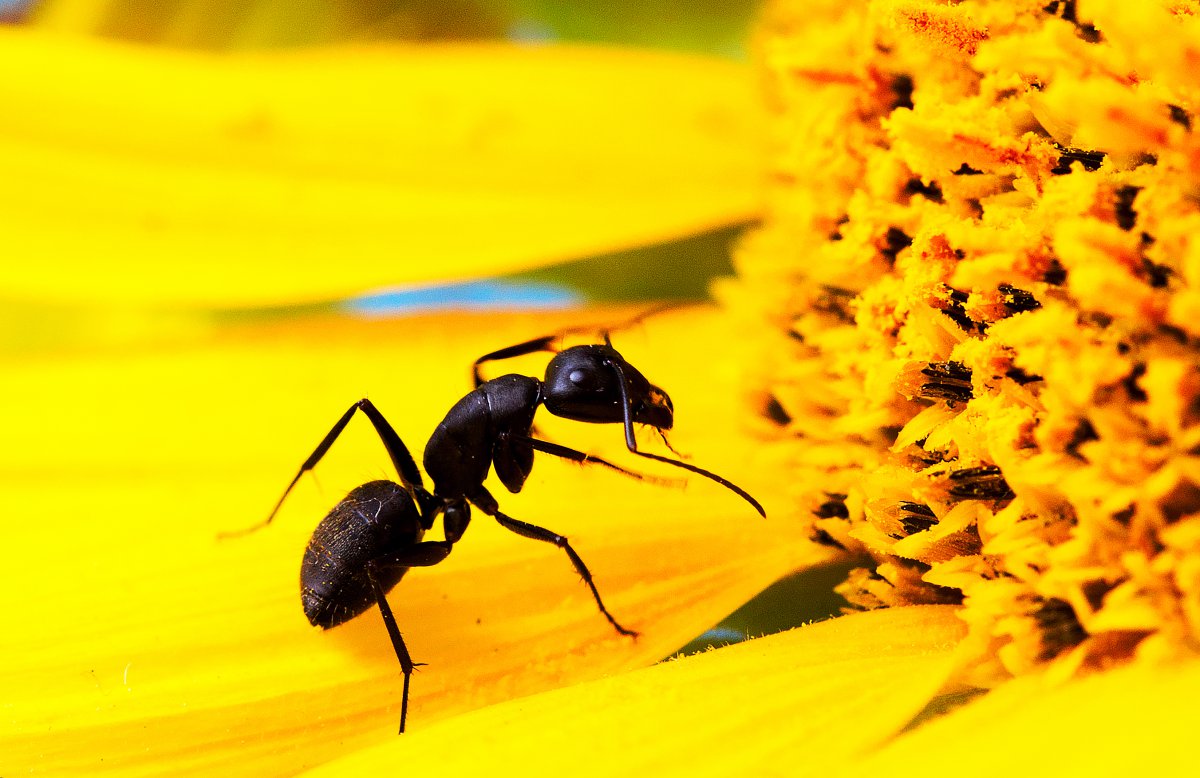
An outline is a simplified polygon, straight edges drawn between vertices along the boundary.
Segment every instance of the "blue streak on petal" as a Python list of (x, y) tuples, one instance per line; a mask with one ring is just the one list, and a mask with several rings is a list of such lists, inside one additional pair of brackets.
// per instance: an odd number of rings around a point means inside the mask
[(556, 42), (559, 38), (554, 28), (533, 18), (523, 18), (515, 21), (509, 28), (507, 32), (508, 39), (518, 43), (536, 44)]
[(735, 643), (744, 641), (748, 639), (748, 635), (744, 632), (736, 629), (721, 627), (717, 627), (707, 631), (700, 636), (698, 640), (708, 641), (713, 643), (726, 641)]
[(577, 292), (564, 286), (541, 282), (514, 282), (495, 279), (390, 289), (361, 296), (343, 304), (349, 313), (367, 317), (383, 317), (452, 310), (477, 311), (531, 310), (560, 310), (581, 306), (586, 299)]

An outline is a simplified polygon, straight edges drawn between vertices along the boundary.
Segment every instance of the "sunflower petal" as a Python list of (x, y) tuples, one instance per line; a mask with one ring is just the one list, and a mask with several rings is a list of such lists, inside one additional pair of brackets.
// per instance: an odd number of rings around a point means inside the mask
[[(217, 535), (259, 521), (301, 461), (351, 401), (370, 393), (416, 452), (439, 416), (468, 387), (467, 368), (476, 355), (559, 328), (560, 316), (427, 317), (399, 322), (327, 320), (184, 345), (70, 359), (9, 361), (0, 399), (10, 439), (0, 464), (9, 556), (0, 570), (0, 590), (37, 594), (5, 598), (6, 638), (0, 645), (0, 688), (4, 688), (0, 773), (22, 772), (35, 767), (53, 772), (287, 775), (366, 744), (393, 739), (400, 686), (395, 657), (374, 611), (326, 633), (307, 626), (299, 608), (296, 580), (300, 555), (315, 522), (347, 488), (388, 474), (382, 449), (363, 423), (353, 424), (312, 479), (303, 481), (274, 525), (249, 537), (220, 541)], [(799, 523), (779, 516), (766, 521), (721, 487), (695, 478), (689, 490), (650, 486), (603, 471), (540, 459), (524, 493), (502, 498), (506, 513), (568, 533), (615, 615), (643, 635), (636, 641), (614, 634), (558, 549), (519, 538), (481, 516), (445, 564), (409, 575), (390, 597), (414, 658), (430, 663), (414, 678), (410, 726), (419, 727), (456, 712), (651, 662), (662, 657), (788, 571), (821, 562), (826, 552), (804, 544)], [(681, 311), (613, 335), (627, 357), (673, 393), (680, 416), (675, 442), (692, 450), (696, 462), (733, 478), (773, 507), (780, 484), (768, 467), (753, 467), (755, 442), (737, 433), (735, 377), (725, 321), (709, 311)], [(568, 424), (550, 426), (548, 435), (623, 462), (619, 429)], [(616, 312), (592, 313), (602, 321), (620, 320)]]
[(223, 56), (52, 35), (28, 29), (0, 29), (0, 70), (22, 75), (0, 82), (6, 118), (0, 133), (0, 178), (17, 184), (0, 191), (0, 220), (12, 266), (6, 270), (5, 293), (14, 297), (168, 305), (255, 305), (331, 299), (390, 284), (497, 274), (680, 236), (748, 219), (758, 211), (758, 112), (748, 71), (741, 65), (701, 57), (581, 48), (503, 46), (358, 47)]
[(966, 631), (949, 606), (926, 606), (862, 613), (678, 660), (613, 678), (512, 701), (466, 714), (310, 771), (309, 776), (386, 774), (401, 767), (416, 774), (477, 775), (489, 765), (518, 764), (529, 774), (554, 774), (556, 767), (575, 775), (626, 774), (712, 776), (761, 774), (818, 775), (894, 733), (919, 711), (945, 681), (953, 666), (953, 647)]
[(852, 765), (853, 775), (905, 773), (919, 763), (922, 775), (1011, 775), (1034, 768), (1037, 774), (1058, 775), (1188, 774), (1194, 766), (1194, 707), (1200, 691), (1200, 661), (1171, 665), (1136, 664), (1058, 685), (1038, 676), (1014, 680), (977, 700), (896, 740), (868, 759)]

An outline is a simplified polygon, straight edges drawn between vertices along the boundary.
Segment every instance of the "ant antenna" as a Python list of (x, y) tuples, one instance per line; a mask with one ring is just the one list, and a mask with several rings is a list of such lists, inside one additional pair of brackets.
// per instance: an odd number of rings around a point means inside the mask
[(766, 518), (765, 510), (759, 502), (746, 491), (721, 476), (693, 465), (651, 453), (640, 451), (637, 447), (633, 424), (633, 405), (628, 392), (628, 381), (619, 364), (611, 362), (609, 363), (618, 374), (624, 414), (624, 427), (627, 447), (631, 452), (643, 457), (673, 465), (705, 477), (718, 483), (737, 494), (753, 506), (762, 517)]

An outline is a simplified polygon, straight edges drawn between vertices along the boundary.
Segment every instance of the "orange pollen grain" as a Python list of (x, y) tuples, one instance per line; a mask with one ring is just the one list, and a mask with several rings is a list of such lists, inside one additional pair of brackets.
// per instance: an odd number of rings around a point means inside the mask
[(920, 10), (908, 10), (901, 13), (903, 19), (914, 33), (931, 39), (946, 46), (957, 49), (970, 56), (975, 55), (979, 44), (988, 38), (987, 31), (969, 26), (960, 20), (943, 15)]

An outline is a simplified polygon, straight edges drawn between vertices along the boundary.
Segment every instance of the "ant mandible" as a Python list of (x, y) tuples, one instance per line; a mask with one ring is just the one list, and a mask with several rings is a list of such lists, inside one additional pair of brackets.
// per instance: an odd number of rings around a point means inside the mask
[[(606, 608), (586, 565), (562, 534), (505, 515), (483, 484), (492, 467), (509, 492), (519, 493), (532, 469), (535, 451), (580, 463), (594, 463), (639, 479), (646, 477), (600, 458), (534, 436), (534, 413), (543, 404), (551, 414), (574, 421), (623, 424), (627, 448), (637, 455), (676, 466), (711, 479), (739, 495), (765, 517), (763, 507), (743, 489), (708, 470), (638, 449), (633, 424), (649, 425), (661, 434), (673, 427), (673, 406), (666, 392), (651, 383), (614, 348), (606, 330), (603, 345), (582, 345), (559, 350), (556, 345), (568, 330), (491, 352), (474, 362), (475, 389), (456, 403), (433, 432), (424, 450), (424, 466), (435, 487), (429, 492), (410, 452), (385, 417), (365, 398), (351, 405), (302, 465), (265, 521), (232, 535), (244, 534), (269, 525), (302, 475), (318, 464), (358, 410), (371, 422), (398, 472), (400, 484), (381, 479), (356, 487), (318, 524), (304, 553), (300, 575), (302, 604), (309, 622), (324, 629), (335, 627), (378, 605), (404, 675), (399, 733), (405, 730), (411, 676), (415, 667), (385, 596), (411, 568), (433, 566), (445, 560), (471, 521), (471, 504), (515, 534), (561, 547), (593, 595), (601, 613), (619, 634), (634, 637), (639, 633), (621, 626)], [(539, 352), (557, 352), (548, 365), (544, 380), (515, 373), (484, 381), (479, 370), (482, 363)], [(444, 541), (422, 540), (440, 514), (443, 521)]]

